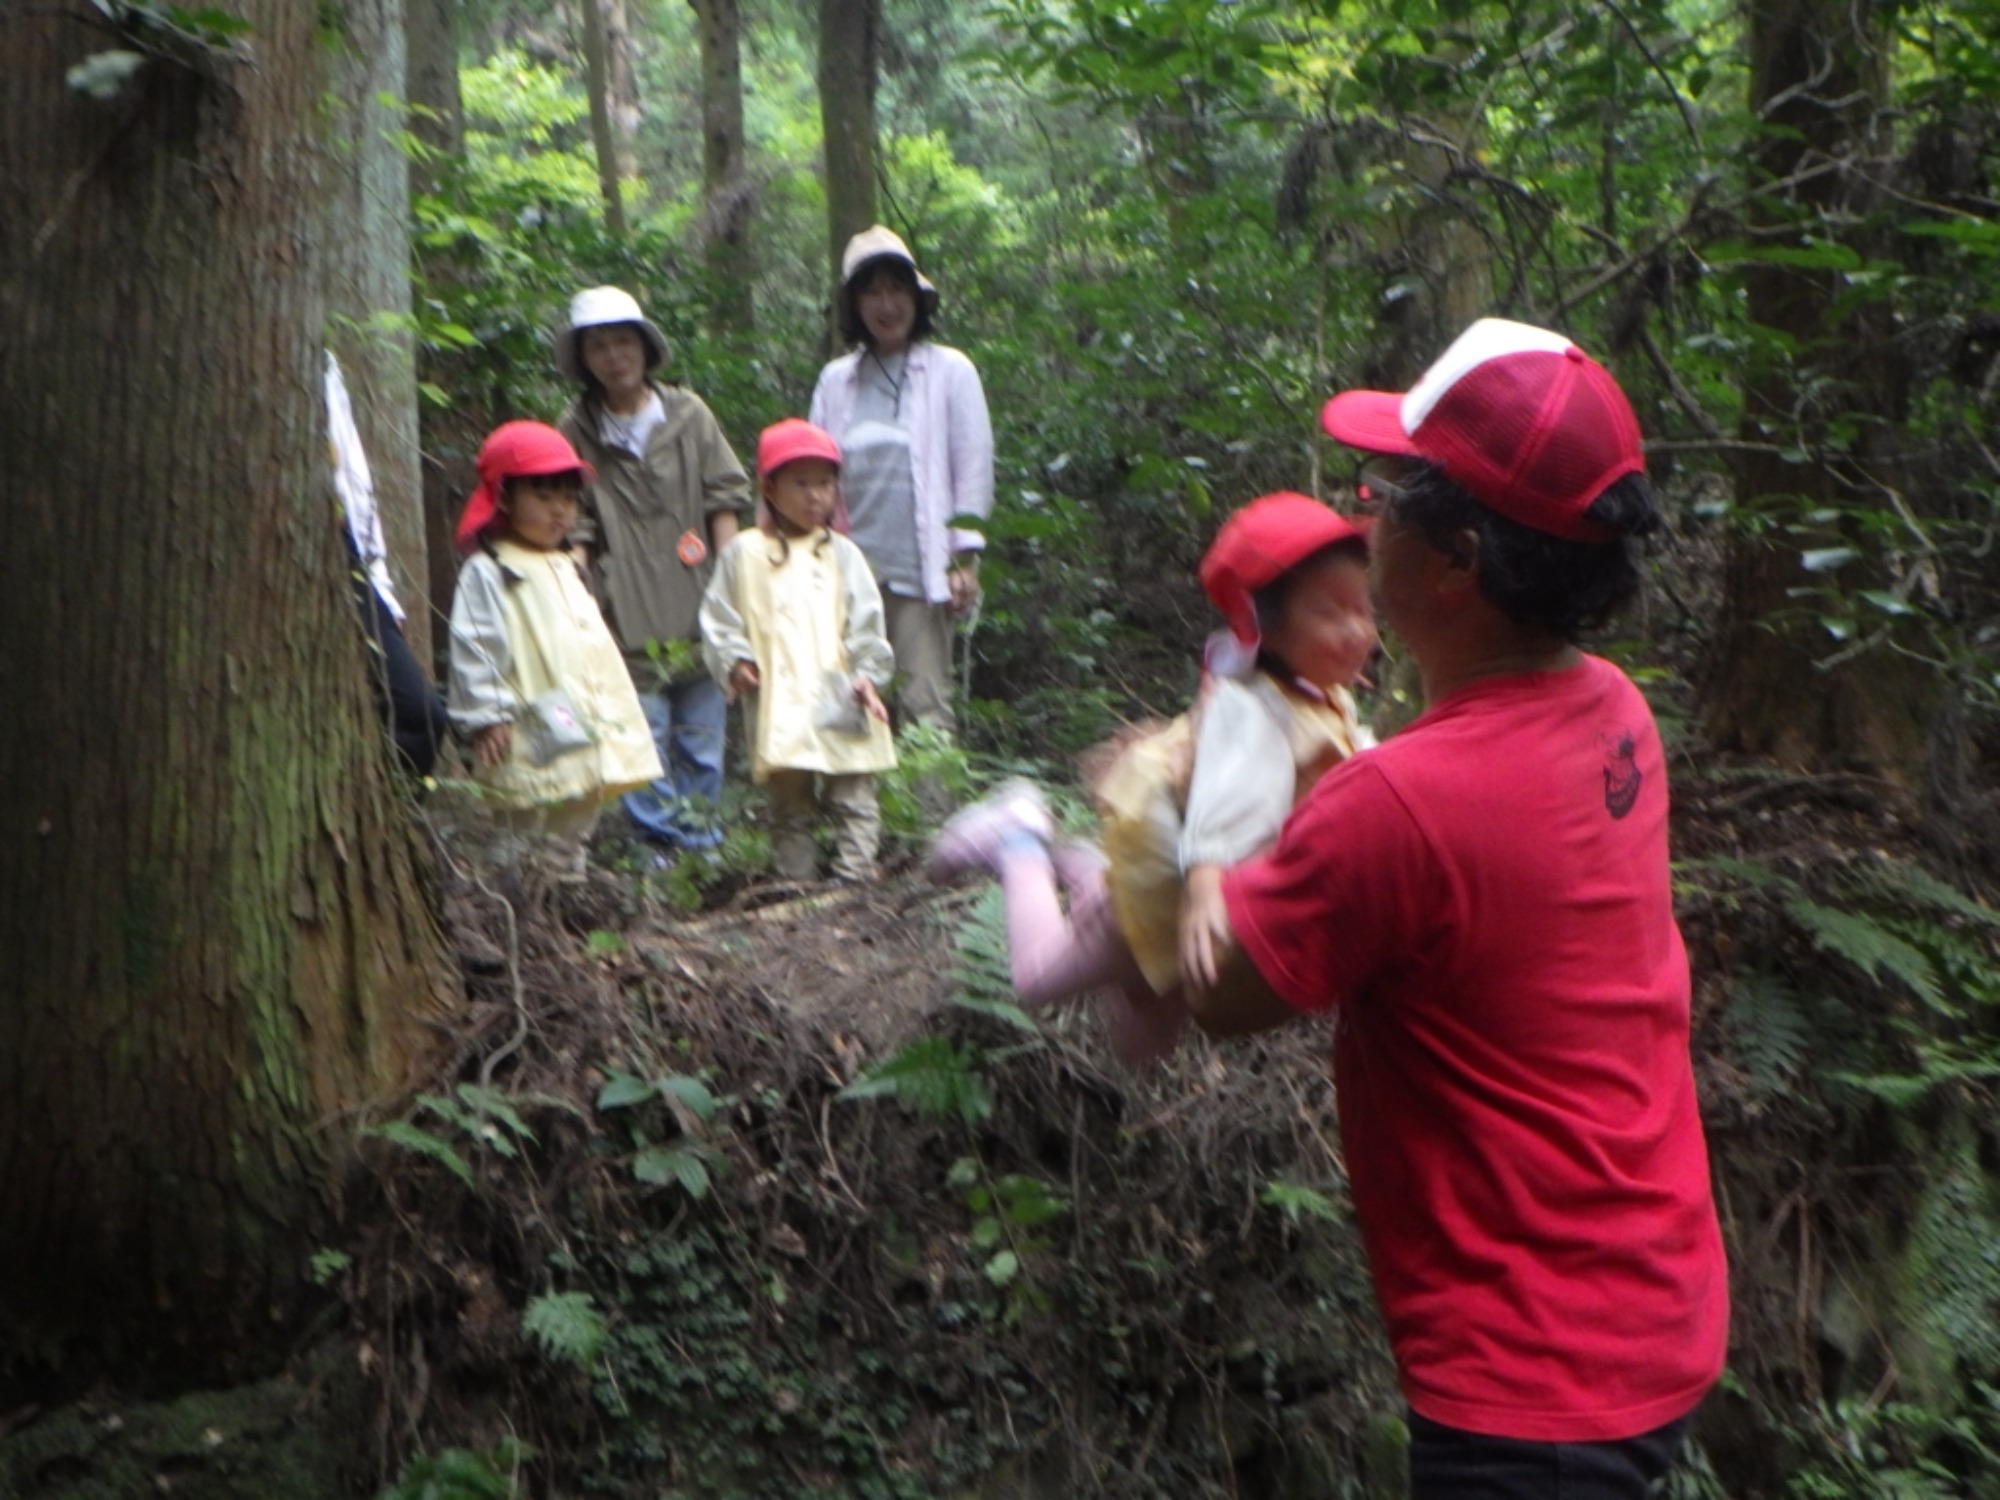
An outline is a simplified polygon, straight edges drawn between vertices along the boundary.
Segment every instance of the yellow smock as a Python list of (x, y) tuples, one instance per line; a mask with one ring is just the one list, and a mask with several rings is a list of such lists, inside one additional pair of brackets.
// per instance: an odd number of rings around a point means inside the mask
[[(503, 806), (523, 808), (589, 798), (605, 801), (658, 780), (663, 770), (625, 661), (570, 555), (496, 540), (464, 563), (453, 599), (447, 710), (456, 731), (468, 736), (499, 722), (516, 725), (509, 760), (491, 770), (479, 768), (474, 773)], [(519, 724), (525, 704), (558, 686), (566, 689), (579, 718), (594, 742), (536, 767), (528, 758)]]
[[(761, 683), (753, 697), (750, 739), (753, 779), (761, 784), (774, 769), (851, 775), (893, 769), (897, 758), (888, 725), (863, 713), (853, 722), (851, 679), (858, 674), (885, 689), (894, 670), (880, 593), (862, 552), (848, 537), (823, 529), (805, 537), (781, 538), (758, 529), (741, 532), (723, 552), (699, 613), (706, 661), (713, 677), (728, 690), (731, 671), (739, 661), (755, 662)], [(845, 726), (827, 722), (839, 716), (850, 720)]]

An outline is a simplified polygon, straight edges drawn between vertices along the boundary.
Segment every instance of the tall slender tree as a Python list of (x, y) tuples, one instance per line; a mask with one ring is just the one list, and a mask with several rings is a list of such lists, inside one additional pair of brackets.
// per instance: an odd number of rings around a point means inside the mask
[(638, 44), (633, 31), (629, 0), (603, 0), (602, 11), (605, 46), (606, 95), (613, 142), (621, 178), (634, 179), (639, 173), (638, 134), (644, 113), (639, 87)]
[(412, 161), (412, 186), (415, 191), (433, 191), (439, 183), (439, 165), (463, 150), (464, 118), (458, 71), (457, 0), (407, 0), (406, 32), (407, 73), (406, 90), (412, 134), (424, 149)]
[(610, 63), (604, 0), (581, 0), (590, 117), (600, 189), (604, 201), (607, 228), (613, 235), (622, 237), (629, 232), (620, 183), (619, 154), (612, 124), (610, 93)]
[(374, 715), (329, 485), (321, 381), (327, 279), (322, 101), (329, 81), (318, 10), (283, 0), (243, 0), (247, 37), (190, 43), (130, 11), (117, 35), (91, 0), (62, 0), (10, 16), (0, 75), (0, 258), (0, 445), (16, 478), (0, 622), (11, 647), (0, 663), (8, 726), (0, 742), (0, 1077), (0, 1404), (17, 1382), (115, 1371), (124, 1383), (214, 1379), (259, 1363), (302, 1306), (304, 1271), (338, 1182), (343, 1131), (356, 1110), (400, 1086), (449, 987), (412, 837)]
[[(412, 194), (437, 193), (446, 186), (451, 164), (462, 156), (464, 144), (464, 111), (458, 71), (458, 0), (406, 0), (407, 95), (412, 135), (423, 148), (411, 159)], [(443, 610), (451, 597), (457, 561), (453, 538), (457, 507), (462, 497), (455, 491), (448, 467), (426, 446), (419, 453), (428, 566), (427, 595), (433, 606)], [(444, 256), (421, 256), (423, 278), (431, 283), (456, 274)], [(418, 353), (420, 379), (435, 380), (432, 356), (421, 348)]]
[(875, 104), (878, 61), (879, 0), (819, 0), (819, 44), (817, 68), (823, 134), (830, 256), (835, 276), (847, 239), (876, 221), (876, 131)]
[(418, 438), (415, 351), (410, 332), (410, 158), (402, 143), (408, 70), (404, 0), (346, 0), (338, 31), (330, 39), (328, 194), (335, 231), (324, 236), (328, 262), (329, 342), (343, 364), (369, 460), (394, 583), (408, 614), (405, 629), (420, 660), (429, 657), (432, 615)]
[(754, 328), (754, 269), (751, 257), (752, 190), (747, 171), (741, 57), (743, 19), (739, 0), (689, 0), (698, 20), (700, 38), (704, 189), (702, 237), (710, 285), (709, 320), (712, 332), (746, 334)]

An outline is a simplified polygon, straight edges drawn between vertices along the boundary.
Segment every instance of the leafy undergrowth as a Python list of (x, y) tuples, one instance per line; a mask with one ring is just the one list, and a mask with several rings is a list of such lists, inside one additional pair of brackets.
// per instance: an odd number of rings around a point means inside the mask
[(721, 907), (690, 917), (654, 898), (655, 879), (599, 869), (582, 885), (482, 877), (460, 864), (447, 909), (468, 967), (469, 1003), (427, 1088), (408, 1117), (375, 1126), (365, 1150), (372, 1188), (352, 1200), (352, 1238), (322, 1258), (378, 1387), (371, 1460), (395, 1493), (728, 1496), (1395, 1494), (1397, 1404), (1346, 1202), (1320, 1030), (1221, 1051), (1196, 1042), (1157, 1073), (1135, 1078), (1109, 1062), (1087, 1010), (1033, 1021), (1008, 1004), (993, 894), (937, 892), (905, 872), (872, 889), (741, 887)]
[[(451, 902), (461, 940), (486, 954), (453, 1052), (400, 1137), (380, 1137), (371, 1154), (382, 1195), (338, 1280), (381, 1376), (376, 1468), (421, 1495), (431, 1465), (472, 1462), (505, 1494), (727, 1496), (1383, 1496), (1401, 1493), (1399, 1407), (1350, 1220), (1319, 1027), (1220, 1048), (1194, 1038), (1163, 1068), (1138, 1078), (1109, 1063), (1088, 1010), (1030, 1019), (1009, 1004), (998, 902), (990, 891), (935, 892), (907, 871), (868, 891), (729, 886), (723, 906), (690, 918), (652, 901), (645, 882), (600, 872), (587, 886), (513, 890), (519, 961), (503, 957), (505, 908), (468, 885)], [(1953, 831), (1887, 783), (1688, 758), (1676, 770), (1678, 903), (1696, 972), (1695, 1050), (1735, 1280), (1732, 1366), (1671, 1489), (1682, 1500), (2000, 1494), (2000, 1224), (1993, 1080), (2000, 1075), (2000, 919), (1984, 895), (1993, 874), (1962, 833), (1991, 810), (1965, 806)]]
[[(633, 1497), (1393, 1496), (1402, 1493), (1399, 1407), (1351, 1223), (1319, 1027), (1218, 1048), (1194, 1038), (1159, 1071), (1136, 1077), (1110, 1063), (1088, 1009), (1029, 1019), (1009, 1004), (997, 902), (989, 890), (934, 891), (906, 868), (872, 889), (776, 887), (727, 852), (707, 874), (638, 871), (613, 850), (582, 884), (484, 873), (444, 842), (446, 916), (465, 968), (467, 998), (411, 1108), (368, 1127), (338, 1236), (314, 1261), (335, 1305), (297, 1371), (227, 1407), (137, 1408), (108, 1396), (27, 1423), (0, 1451), (0, 1495), (83, 1497), (152, 1491), (196, 1496)], [(1991, 903), (1993, 806), (1962, 800), (1944, 825), (1893, 785), (1855, 777), (1805, 777), (1683, 754), (1675, 768), (1677, 893), (1696, 977), (1695, 1055), (1734, 1277), (1731, 1371), (1701, 1412), (1672, 1500), (1939, 1500), (2000, 1494), (1999, 920)]]

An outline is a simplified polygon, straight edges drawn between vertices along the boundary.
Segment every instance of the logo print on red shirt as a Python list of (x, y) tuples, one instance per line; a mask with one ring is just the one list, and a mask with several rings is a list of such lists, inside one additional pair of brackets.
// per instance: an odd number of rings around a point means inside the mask
[(1603, 769), (1605, 806), (1614, 819), (1621, 819), (1630, 813), (1637, 802), (1643, 777), (1636, 761), (1634, 740), (1630, 732), (1620, 731), (1601, 740), (1608, 747)]

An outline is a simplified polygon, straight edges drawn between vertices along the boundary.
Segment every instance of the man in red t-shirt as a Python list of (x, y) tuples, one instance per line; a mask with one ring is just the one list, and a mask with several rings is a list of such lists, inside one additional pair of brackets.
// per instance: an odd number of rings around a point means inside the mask
[(1650, 709), (1624, 673), (1574, 644), (1636, 589), (1632, 538), (1657, 526), (1634, 414), (1610, 375), (1558, 334), (1492, 318), (1473, 325), (1407, 394), (1344, 392), (1321, 417), (1330, 434), (1373, 455), (1372, 576), (1379, 612), (1419, 666), (1428, 711), (1400, 735), (1331, 771), (1293, 813), (1276, 847), (1223, 879), (1226, 919), (1189, 949), (1195, 1019), (1218, 1035), (1258, 1030), (1311, 1011), (1335, 1011), (1334, 1074), (1355, 1207), (1411, 1415), (1413, 1500), (1638, 1500), (1675, 1457), (1691, 1410), (1722, 1371), (1727, 1331), (1726, 1273), (1689, 1059), (1689, 968), (1670, 902), (1665, 761)]

